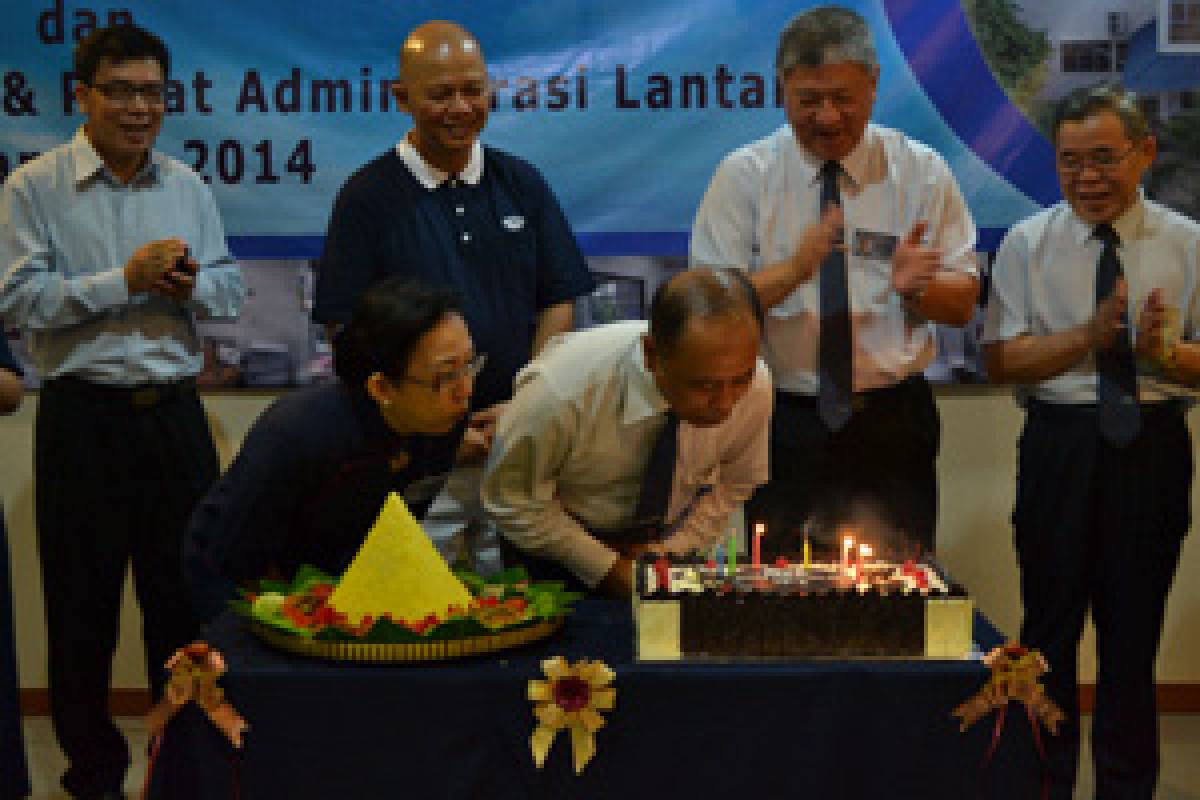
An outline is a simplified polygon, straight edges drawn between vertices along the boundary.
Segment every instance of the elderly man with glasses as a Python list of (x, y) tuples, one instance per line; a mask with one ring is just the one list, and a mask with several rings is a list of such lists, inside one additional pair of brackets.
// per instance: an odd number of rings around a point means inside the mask
[(107, 693), (125, 575), (130, 563), (142, 615), (148, 672), (153, 690), (162, 689), (165, 659), (193, 634), (192, 619), (180, 572), (180, 542), (191, 507), (217, 476), (217, 456), (194, 383), (203, 361), (197, 318), (234, 317), (245, 295), (240, 272), (227, 249), (216, 205), (207, 187), (190, 168), (152, 149), (162, 123), (169, 54), (160, 39), (131, 24), (95, 30), (75, 48), (75, 99), (86, 120), (73, 139), (14, 171), (0, 195), (0, 319), (26, 332), (37, 373), (43, 378), (36, 425), (37, 530), (47, 617), (51, 710), (56, 734), (69, 762), (62, 785), (74, 797), (118, 796), (129, 761), (128, 748), (107, 712)]
[(1052, 668), (1045, 681), (1052, 698), (1068, 712), (1067, 728), (1046, 742), (1054, 798), (1071, 798), (1079, 754), (1077, 652), (1085, 618), (1091, 611), (1097, 634), (1098, 680), (1092, 737), (1097, 797), (1152, 798), (1159, 765), (1154, 668), (1167, 598), (1189, 523), (1193, 452), (1184, 413), (1200, 372), (1200, 224), (1145, 198), (1138, 184), (1156, 155), (1156, 143), (1133, 96), (1112, 86), (1074, 91), (1062, 100), (1053, 127), (1059, 178), (1065, 200), (1012, 227), (1001, 245), (994, 267), (984, 337), (988, 373), (994, 381), (1014, 383), (1027, 415), (1018, 450), (1017, 497), (1013, 520), (1024, 610), (1021, 641), (1043, 651)]
[(899, 132), (870, 122), (879, 80), (879, 63), (866, 20), (853, 10), (824, 5), (798, 13), (780, 34), (775, 62), (788, 124), (726, 156), (716, 171), (693, 222), (691, 264), (732, 266), (747, 270), (768, 311), (764, 349), (777, 389), (771, 444), (771, 480), (746, 503), (748, 519), (769, 523), (768, 549), (798, 551), (801, 531), (812, 518), (818, 543), (831, 548), (838, 523), (868, 507), (924, 549), (933, 549), (937, 508), (936, 458), (940, 442), (940, 423), (932, 392), (921, 374), (935, 356), (934, 323), (962, 325), (971, 317), (978, 292), (974, 254), (975, 228), (956, 181), (940, 154)]

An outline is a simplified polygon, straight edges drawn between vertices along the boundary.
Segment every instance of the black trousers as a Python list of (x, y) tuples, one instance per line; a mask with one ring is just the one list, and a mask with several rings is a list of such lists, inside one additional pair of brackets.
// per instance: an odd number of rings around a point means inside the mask
[(1042, 651), (1052, 668), (1044, 680), (1049, 694), (1067, 713), (1068, 721), (1057, 737), (1045, 737), (1053, 797), (1070, 800), (1078, 764), (1077, 652), (1086, 614), (1091, 611), (1097, 635), (1097, 690), (1092, 733), (1097, 799), (1153, 798), (1158, 769), (1158, 735), (1154, 688), (1154, 669), (1168, 594), (1190, 518), (1189, 503), (1193, 468), (1191, 442), (1182, 413), (1170, 406), (1143, 407), (1143, 430), (1129, 446), (1118, 450), (1098, 436), (1094, 407), (1034, 404), (1030, 407), (1019, 444), (1016, 504), (1013, 519), (1024, 609), (1021, 642)]
[(41, 392), (35, 432), (36, 513), (47, 622), (51, 711), (55, 732), (69, 763), (61, 782), (72, 796), (87, 797), (119, 789), (129, 763), (128, 748), (108, 713), (107, 700), (125, 575), (132, 563), (135, 592), (141, 609), (148, 675), (155, 697), (165, 682), (164, 660), (193, 636), (193, 619), (181, 569), (181, 541), (192, 508), (215, 478), (219, 464), (197, 391), (190, 383), (132, 390), (109, 388), (67, 378), (48, 382)]
[(936, 458), (940, 441), (940, 421), (930, 386), (918, 375), (889, 388), (856, 394), (854, 414), (841, 430), (833, 434), (819, 418), (815, 397), (777, 391), (771, 426), (770, 479), (745, 503), (747, 523), (763, 522), (768, 525), (763, 547), (765, 553), (791, 555), (800, 551), (802, 527), (811, 515), (816, 524), (814, 544), (831, 547), (835, 524), (852, 517), (867, 503), (890, 526), (906, 534), (914, 549), (933, 550), (937, 512)]
[(22, 726), (19, 703), (17, 664), (16, 659), (9, 563), (9, 553), (2, 508), (0, 511), (0, 800), (12, 800), (25, 797), (31, 792), (22, 736)]

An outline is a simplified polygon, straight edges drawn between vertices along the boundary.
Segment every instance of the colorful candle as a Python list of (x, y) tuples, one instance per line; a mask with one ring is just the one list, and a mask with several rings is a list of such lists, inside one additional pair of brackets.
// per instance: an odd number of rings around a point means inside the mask
[(736, 531), (731, 531), (728, 549), (728, 559), (727, 563), (728, 567), (727, 575), (731, 578), (736, 577), (737, 563), (737, 542)]
[(753, 532), (752, 551), (752, 566), (755, 572), (759, 571), (761, 567), (761, 541), (765, 533), (765, 523), (755, 523)]
[(803, 565), (806, 572), (811, 569), (811, 545), (809, 537), (806, 532), (803, 541)]

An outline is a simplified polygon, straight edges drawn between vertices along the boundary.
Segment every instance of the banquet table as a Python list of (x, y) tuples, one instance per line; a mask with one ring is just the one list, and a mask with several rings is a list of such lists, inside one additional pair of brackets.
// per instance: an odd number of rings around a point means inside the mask
[[(961, 734), (950, 711), (984, 684), (988, 670), (979, 660), (800, 660), (757, 662), (635, 662), (630, 605), (592, 597), (583, 599), (563, 630), (541, 642), (497, 654), (447, 662), (379, 666), (328, 662), (282, 653), (262, 642), (231, 612), (215, 620), (206, 639), (224, 655), (229, 671), (220, 681), (230, 701), (250, 724), (243, 749), (237, 752), (195, 706), (187, 706), (168, 726), (153, 765), (150, 796), (164, 799), (223, 798), (521, 798), (777, 798), (1037, 798), (1042, 772), (1031, 725), (1019, 707), (1010, 708), (999, 736), (990, 717)], [(535, 767), (528, 742), (536, 722), (526, 690), (529, 679), (541, 677), (541, 660), (558, 656), (602, 660), (615, 671), (616, 704), (596, 736), (596, 754), (580, 775), (573, 770), (569, 733), (561, 731), (543, 768)], [(977, 612), (974, 639), (985, 650), (1000, 642), (999, 634)]]

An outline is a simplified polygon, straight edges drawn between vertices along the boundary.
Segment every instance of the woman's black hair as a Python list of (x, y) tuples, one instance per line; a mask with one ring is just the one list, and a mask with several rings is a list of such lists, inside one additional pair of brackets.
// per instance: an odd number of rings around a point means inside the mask
[(335, 372), (344, 383), (351, 386), (361, 387), (370, 375), (379, 372), (391, 378), (403, 378), (418, 340), (443, 320), (447, 314), (461, 311), (461, 300), (453, 290), (398, 275), (383, 281), (367, 291), (352, 319), (336, 336), (333, 343)]

